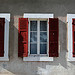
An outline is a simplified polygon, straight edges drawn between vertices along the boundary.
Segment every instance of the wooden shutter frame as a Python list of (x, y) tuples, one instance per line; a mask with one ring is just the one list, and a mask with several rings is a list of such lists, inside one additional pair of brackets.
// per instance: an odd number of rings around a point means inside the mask
[[(49, 57), (58, 57), (59, 55), (58, 54), (59, 47), (58, 46), (59, 46), (58, 38), (59, 39), (59, 21), (58, 21), (58, 18), (49, 18)], [(51, 20), (57, 20), (57, 30), (56, 30), (57, 31), (57, 43), (56, 44), (58, 45), (56, 46), (57, 47), (57, 51), (53, 54), (50, 48), (50, 44), (52, 44), (50, 43), (50, 31), (52, 31), (50, 30), (50, 22)], [(55, 31), (53, 30), (53, 31)], [(54, 28), (53, 29), (54, 29)]]
[(74, 44), (75, 44), (74, 40), (75, 36), (74, 38), (75, 33), (74, 35), (75, 29), (75, 19), (72, 19), (72, 30), (73, 42), (73, 57), (75, 57), (75, 55)]
[[(18, 57), (27, 57), (28, 56), (28, 25), (27, 27), (27, 31), (24, 29), (21, 30), (20, 27), (20, 23), (22, 20), (27, 21), (27, 26), (28, 24), (28, 18), (19, 18), (19, 26), (18, 30), (19, 28), (18, 33), (18, 38), (19, 36), (18, 41)], [(21, 31), (27, 32), (26, 36), (27, 34), (27, 40), (26, 42), (21, 42), (22, 46), (23, 45), (26, 44), (27, 41), (27, 45), (27, 50), (19, 50), (20, 46), (19, 48), (20, 44), (21, 37), (22, 38), (23, 38), (20, 33), (21, 32), (23, 32)], [(21, 20), (21, 21), (20, 22), (20, 20)], [(23, 43), (24, 43), (25, 44), (23, 44)]]
[(4, 38), (5, 26), (5, 18), (0, 18), (0, 22), (2, 26), (1, 25), (2, 29), (2, 33), (1, 35), (0, 33), (1, 36), (2, 35), (2, 38), (1, 37), (0, 35), (0, 39), (0, 43), (2, 43), (2, 45), (0, 49), (3, 49), (1, 50), (0, 51), (0, 57), (4, 57)]

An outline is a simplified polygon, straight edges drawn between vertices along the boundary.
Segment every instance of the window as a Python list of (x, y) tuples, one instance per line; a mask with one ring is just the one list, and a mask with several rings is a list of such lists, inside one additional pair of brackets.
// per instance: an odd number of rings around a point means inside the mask
[(48, 57), (48, 51), (47, 47), (48, 41), (48, 33), (47, 35), (48, 31), (47, 33), (48, 29), (47, 26), (48, 28), (48, 19), (35, 19), (33, 20), (29, 19), (29, 55), (47, 55)]
[(75, 14), (67, 14), (67, 18), (68, 30), (68, 56), (67, 60), (70, 61), (75, 61), (75, 38), (74, 40), (75, 36)]
[(9, 45), (9, 26), (10, 18), (10, 14), (8, 13), (0, 13), (0, 61), (9, 61), (8, 53)]
[(19, 18), (19, 29), (18, 44), (18, 55), (19, 57), (23, 57), (23, 61), (53, 61), (53, 57), (58, 57), (58, 18), (53, 18), (53, 14), (31, 14), (25, 13), (24, 16), (24, 18)]

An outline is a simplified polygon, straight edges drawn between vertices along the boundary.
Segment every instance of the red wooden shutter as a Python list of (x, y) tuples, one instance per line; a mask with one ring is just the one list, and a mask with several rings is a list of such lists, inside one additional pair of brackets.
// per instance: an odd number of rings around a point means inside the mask
[(49, 18), (49, 57), (58, 57), (58, 18)]
[(72, 26), (73, 38), (73, 57), (75, 57), (75, 19), (72, 19)]
[(0, 57), (3, 57), (4, 55), (4, 32), (5, 22), (5, 18), (0, 18)]
[(28, 55), (28, 19), (26, 18), (19, 18), (19, 29), (18, 42), (18, 56), (21, 57), (27, 57)]

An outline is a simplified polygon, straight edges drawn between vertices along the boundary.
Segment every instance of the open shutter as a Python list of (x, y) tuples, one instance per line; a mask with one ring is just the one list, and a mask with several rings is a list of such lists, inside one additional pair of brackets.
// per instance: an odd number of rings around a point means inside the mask
[(73, 38), (73, 57), (75, 57), (75, 19), (72, 19), (72, 26)]
[(58, 18), (49, 18), (49, 57), (58, 57)]
[(4, 55), (4, 32), (5, 22), (5, 18), (0, 18), (0, 57), (3, 57)]
[(26, 18), (19, 18), (19, 29), (18, 42), (18, 56), (21, 57), (27, 57), (28, 55), (28, 19)]

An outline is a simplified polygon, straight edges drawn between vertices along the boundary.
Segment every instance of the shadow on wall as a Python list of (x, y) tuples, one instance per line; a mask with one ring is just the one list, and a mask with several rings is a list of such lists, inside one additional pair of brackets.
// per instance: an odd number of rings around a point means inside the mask
[(59, 19), (59, 57), (58, 58), (54, 58), (55, 63), (54, 61), (54, 63), (60, 64), (62, 66), (67, 69), (67, 60), (66, 56), (67, 52), (67, 25), (63, 22), (61, 22), (63, 21)]

